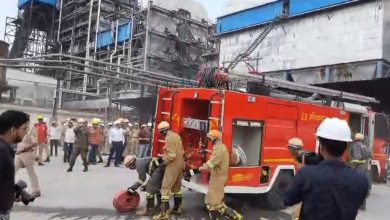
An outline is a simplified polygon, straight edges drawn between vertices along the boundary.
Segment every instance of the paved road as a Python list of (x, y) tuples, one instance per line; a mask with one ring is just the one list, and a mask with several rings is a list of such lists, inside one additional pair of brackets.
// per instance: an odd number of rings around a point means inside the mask
[[(65, 173), (67, 166), (61, 162), (60, 158), (52, 158), (52, 162), (43, 167), (37, 167), (37, 171), (40, 181), (42, 192), (42, 196), (28, 206), (20, 204), (15, 204), (11, 219), (14, 220), (44, 220), (48, 219), (59, 220), (82, 220), (91, 219), (95, 220), (149, 219), (137, 217), (132, 213), (124, 214), (117, 214), (112, 205), (112, 199), (116, 192), (121, 189), (126, 188), (137, 179), (136, 172), (122, 168), (114, 168), (116, 167), (105, 168), (101, 165), (90, 166), (90, 171), (86, 173), (82, 173), (82, 166), (80, 161), (77, 162), (73, 173)], [(368, 220), (372, 219), (381, 220), (388, 220), (387, 209), (390, 205), (390, 187), (383, 185), (373, 187), (372, 194), (368, 202), (368, 211), (359, 214), (358, 220)], [(228, 201), (228, 203), (245, 215), (244, 219), (262, 219), (279, 220), (290, 219), (290, 209), (276, 212), (274, 211), (260, 210), (258, 202), (239, 200)], [(203, 204), (203, 195), (193, 192), (186, 191), (184, 195), (184, 202), (185, 214), (178, 219), (198, 220), (203, 219), (208, 219)], [(25, 170), (21, 170), (18, 174), (18, 177), (29, 181)], [(142, 197), (141, 207), (145, 202)]]

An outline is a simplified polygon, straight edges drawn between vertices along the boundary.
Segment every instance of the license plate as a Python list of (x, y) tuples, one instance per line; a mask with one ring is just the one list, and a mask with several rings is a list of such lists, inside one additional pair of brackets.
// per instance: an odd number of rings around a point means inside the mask
[(206, 120), (202, 120), (189, 118), (185, 118), (184, 121), (184, 127), (187, 128), (202, 131), (207, 131), (207, 126), (208, 122)]

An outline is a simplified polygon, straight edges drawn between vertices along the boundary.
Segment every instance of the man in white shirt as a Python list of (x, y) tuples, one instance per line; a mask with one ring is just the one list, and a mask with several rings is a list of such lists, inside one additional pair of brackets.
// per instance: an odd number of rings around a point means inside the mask
[(61, 130), (56, 121), (53, 121), (51, 126), (49, 130), (50, 149), (50, 155), (53, 156), (53, 149), (54, 147), (55, 155), (56, 157), (58, 154), (58, 146), (60, 142), (61, 136)]
[(124, 146), (124, 141), (125, 141), (124, 137), (123, 130), (120, 126), (120, 122), (118, 119), (114, 124), (115, 126), (110, 130), (109, 137), (109, 142), (111, 146), (109, 157), (107, 163), (105, 167), (109, 167), (115, 153), (115, 166), (118, 167), (121, 161), (122, 154)]
[(71, 120), (66, 123), (64, 139), (64, 163), (69, 162), (70, 162), (70, 157), (73, 150), (73, 146), (75, 142), (75, 137), (73, 121)]

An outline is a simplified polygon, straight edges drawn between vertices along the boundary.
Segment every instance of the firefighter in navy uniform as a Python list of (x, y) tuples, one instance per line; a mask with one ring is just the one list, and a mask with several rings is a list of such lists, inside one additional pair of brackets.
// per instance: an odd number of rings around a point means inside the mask
[[(138, 181), (128, 188), (128, 193), (134, 193), (137, 189), (141, 188), (141, 191), (146, 191), (146, 202), (147, 200), (146, 208), (138, 212), (137, 211), (137, 215), (152, 216), (157, 208), (161, 205), (161, 197), (160, 190), (162, 182), (164, 176), (165, 166), (161, 163), (163, 162), (161, 158), (157, 158), (147, 157), (138, 159), (135, 155), (128, 155), (124, 160), (124, 166), (131, 169), (136, 169), (138, 176)], [(146, 183), (147, 175), (151, 176)], [(157, 206), (155, 206), (155, 196), (157, 200)]]
[(235, 220), (241, 220), (244, 218), (240, 214), (231, 208), (227, 206), (224, 202), (224, 187), (226, 182), (228, 178), (229, 160), (229, 153), (225, 145), (221, 141), (221, 133), (217, 130), (212, 130), (207, 134), (208, 140), (212, 142), (213, 146), (213, 151), (211, 156), (209, 160), (199, 168), (200, 171), (205, 170), (209, 170), (210, 172), (209, 188), (205, 199), (205, 203), (208, 210), (210, 214), (211, 219), (215, 220), (220, 218), (224, 216), (230, 219)]
[[(182, 204), (181, 183), (183, 174), (184, 166), (184, 151), (182, 141), (180, 136), (176, 133), (170, 130), (170, 126), (168, 122), (162, 121), (158, 126), (159, 133), (165, 136), (165, 140), (164, 155), (162, 159), (162, 164), (166, 165), (166, 167), (161, 189), (162, 198), (161, 207), (161, 212), (154, 216), (153, 217), (154, 220), (166, 220), (170, 218), (170, 214), (181, 214), (182, 210)], [(171, 194), (172, 193), (174, 197), (174, 206), (172, 210), (169, 210), (169, 202)]]

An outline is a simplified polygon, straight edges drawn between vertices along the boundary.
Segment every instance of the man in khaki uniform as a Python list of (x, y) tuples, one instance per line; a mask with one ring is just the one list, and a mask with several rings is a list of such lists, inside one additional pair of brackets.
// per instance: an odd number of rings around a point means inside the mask
[(84, 119), (80, 119), (79, 118), (77, 127), (74, 129), (75, 137), (75, 144), (72, 153), (69, 166), (67, 172), (71, 172), (73, 171), (73, 167), (78, 156), (79, 155), (81, 155), (84, 167), (83, 172), (87, 172), (88, 170), (87, 158), (88, 150), (89, 135), (89, 131), (87, 127), (87, 123)]
[(131, 144), (131, 150), (130, 154), (135, 155), (137, 155), (138, 151), (139, 143), (139, 135), (140, 131), (139, 127), (139, 123), (135, 123), (131, 133), (131, 141), (130, 146)]
[(26, 168), (26, 169), (31, 181), (31, 195), (34, 197), (38, 197), (41, 195), (39, 185), (38, 178), (34, 169), (35, 161), (35, 157), (38, 146), (38, 142), (37, 131), (34, 126), (24, 137), (22, 141), (17, 146), (15, 162), (15, 173), (21, 168)]
[[(159, 131), (165, 138), (165, 143), (163, 159), (162, 165), (166, 165), (164, 176), (161, 189), (162, 200), (160, 213), (153, 217), (154, 220), (165, 220), (170, 218), (170, 214), (181, 214), (182, 204), (181, 183), (184, 166), (184, 156), (183, 158), (184, 151), (181, 138), (178, 134), (170, 130), (170, 126), (168, 122), (162, 121), (158, 126)], [(169, 211), (169, 201), (172, 192), (174, 196), (174, 205), (173, 209)]]
[(199, 168), (200, 171), (205, 170), (209, 170), (210, 172), (209, 188), (205, 199), (205, 203), (212, 219), (214, 220), (218, 219), (223, 216), (227, 217), (234, 220), (242, 220), (243, 218), (239, 213), (227, 206), (224, 202), (224, 190), (225, 184), (228, 178), (229, 160), (229, 153), (225, 145), (221, 141), (221, 133), (216, 130), (212, 130), (207, 135), (208, 139), (212, 142), (213, 146), (213, 151), (211, 156), (209, 160)]
[(133, 154), (132, 153), (131, 143), (132, 133), (132, 124), (128, 122), (130, 121), (126, 119), (125, 118), (126, 123), (124, 125), (122, 122), (122, 127), (125, 140), (124, 146), (124, 150), (122, 156), (125, 157), (129, 155), (135, 155)]

